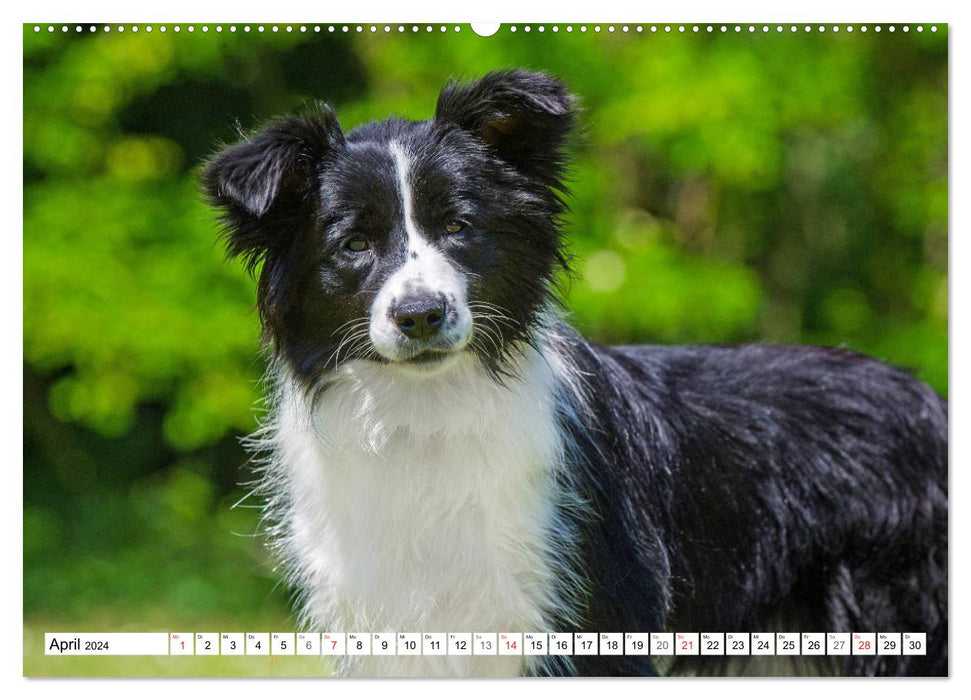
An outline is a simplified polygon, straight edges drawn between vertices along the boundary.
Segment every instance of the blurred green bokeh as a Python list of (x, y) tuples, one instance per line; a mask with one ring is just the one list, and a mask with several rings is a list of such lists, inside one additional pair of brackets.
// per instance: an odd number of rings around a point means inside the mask
[(699, 343), (761, 340), (843, 345), (910, 368), (945, 396), (947, 391), (947, 32), (681, 34), (507, 31), (482, 39), (468, 31), (375, 32), (186, 32), (37, 33), (24, 27), (24, 612), (29, 617), (82, 620), (111, 611), (188, 619), (195, 615), (287, 619), (287, 600), (256, 537), (258, 510), (230, 507), (244, 496), (249, 473), (236, 438), (254, 428), (261, 372), (252, 280), (221, 256), (213, 214), (202, 203), (194, 175), (200, 162), (243, 130), (319, 97), (334, 105), (345, 129), (389, 114), (428, 119), (443, 82), (505, 67), (541, 68), (565, 79), (583, 102), (582, 128), (576, 143), (568, 234), (575, 250), (577, 277), (563, 284), (572, 320), (588, 337), (605, 342)]

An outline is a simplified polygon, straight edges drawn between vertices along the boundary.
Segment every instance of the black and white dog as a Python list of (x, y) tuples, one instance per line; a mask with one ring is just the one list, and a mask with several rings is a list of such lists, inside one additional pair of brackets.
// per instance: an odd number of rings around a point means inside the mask
[[(422, 632), (674, 631), (927, 632), (926, 656), (824, 656), (814, 673), (945, 675), (947, 667), (947, 406), (940, 396), (902, 371), (844, 350), (786, 346), (602, 347), (579, 338), (557, 317), (553, 279), (568, 264), (560, 229), (566, 140), (575, 121), (575, 102), (562, 83), (542, 73), (506, 70), (442, 90), (433, 120), (372, 122), (345, 134), (327, 106), (278, 122), (214, 157), (204, 174), (204, 189), (223, 215), (230, 254), (243, 257), (258, 274), (258, 306), (271, 354), (272, 418), (253, 442), (264, 454), (262, 485), (272, 541), (300, 598), (302, 623), (316, 630)], [(713, 656), (663, 666), (648, 656), (399, 656), (349, 656), (342, 671), (358, 675), (444, 675), (734, 673)], [(757, 672), (804, 672), (788, 665)]]

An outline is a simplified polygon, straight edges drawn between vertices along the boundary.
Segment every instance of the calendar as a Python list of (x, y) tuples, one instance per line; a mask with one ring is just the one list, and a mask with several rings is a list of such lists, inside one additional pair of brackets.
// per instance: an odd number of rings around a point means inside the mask
[[(797, 567), (807, 578), (757, 576), (740, 555), (747, 547), (723, 546), (753, 516), (747, 500), (723, 501), (717, 484), (689, 479), (691, 499), (664, 497), (681, 465), (647, 444), (657, 438), (674, 447), (706, 436), (686, 429), (653, 392), (620, 443), (630, 444), (632, 468), (613, 487), (594, 457), (580, 458), (592, 449), (609, 412), (591, 411), (628, 387), (590, 380), (555, 329), (571, 313), (590, 342), (723, 343), (759, 339), (847, 344), (847, 349), (911, 367), (940, 394), (948, 393), (949, 30), (945, 15), (937, 22), (731, 22), (692, 11), (684, 22), (338, 22), (327, 7), (314, 8), (315, 22), (58, 22), (49, 12), (22, 26), (22, 341), (9, 365), (22, 389), (23, 676), (366, 675), (367, 670), (406, 668), (412, 675), (472, 675), (510, 667), (524, 672), (709, 670), (731, 676), (750, 666), (898, 672), (946, 657), (946, 605), (935, 630), (901, 571), (905, 607), (899, 615), (774, 616), (764, 604), (770, 599), (788, 611), (803, 611), (801, 595), (842, 583), (813, 558)], [(494, 246), (543, 243), (525, 270), (537, 274), (551, 238), (531, 225), (503, 238), (492, 214), (555, 228), (565, 246), (551, 270), (576, 255), (563, 293), (570, 307), (526, 312), (543, 281), (510, 274), (500, 280), (527, 284), (528, 295), (498, 292), (498, 282), (478, 281), (462, 293), (469, 311), (468, 357), (482, 356), (484, 368), (499, 369), (507, 344), (533, 338), (552, 367), (514, 374), (530, 381), (506, 411), (476, 382), (471, 403), (458, 391), (413, 392), (400, 416), (427, 416), (430, 446), (400, 457), (390, 449), (413, 441), (386, 428), (394, 402), (364, 391), (387, 415), (355, 419), (359, 431), (338, 432), (317, 412), (292, 436), (366, 446), (374, 497), (339, 498), (338, 483), (308, 467), (283, 439), (242, 440), (247, 449), (278, 447), (294, 478), (274, 480), (262, 459), (247, 460), (238, 439), (274, 423), (274, 380), (258, 382), (263, 371), (289, 362), (257, 360), (260, 294), (287, 319), (311, 312), (321, 323), (295, 322), (291, 334), (313, 329), (302, 375), (374, 356), (367, 322), (380, 275), (337, 307), (294, 296), (365, 277), (384, 244), (363, 254), (348, 247), (351, 224), (387, 240), (410, 220), (438, 249), (470, 258), (455, 270), (499, 269)], [(496, 146), (535, 119), (496, 114), (468, 119), (437, 99), (454, 79), (459, 86), (501, 68), (541, 71), (575, 96), (555, 109), (563, 114), (534, 118), (576, 128), (556, 157), (521, 163), (524, 174), (568, 161), (572, 194), (556, 190), (541, 216), (518, 209), (539, 200), (534, 192), (479, 200), (497, 185), (491, 171), (417, 157), (432, 148), (394, 139), (374, 162), (395, 172), (379, 182), (397, 192), (386, 208), (368, 186), (361, 201), (374, 213), (315, 218), (279, 237), (238, 235), (241, 250), (272, 246), (281, 257), (226, 261), (217, 239), (229, 238), (199, 179), (219, 147), (316, 103), (332, 105), (345, 132), (395, 114), (478, 140), (501, 163), (507, 148)], [(293, 157), (278, 174), (273, 211), (245, 219), (269, 225), (294, 199), (317, 211), (316, 147)], [(321, 547), (307, 567), (277, 547), (259, 547), (288, 531), (278, 518), (286, 494), (314, 504), (290, 541)], [(485, 424), (509, 427), (470, 451), (496, 469), (431, 468), (432, 458), (485, 434)], [(759, 611), (758, 618), (721, 610), (721, 594), (748, 595), (730, 575), (779, 583), (739, 608)], [(636, 507), (646, 518), (606, 513), (635, 493), (693, 505), (680, 513)], [(706, 518), (698, 546), (720, 547), (714, 558), (680, 557), (673, 539)], [(304, 523), (346, 522), (389, 538), (302, 535)], [(265, 288), (260, 260), (295, 266), (293, 282)], [(466, 412), (449, 408), (451, 398), (473, 415), (460, 439), (442, 437)], [(946, 546), (926, 551), (941, 558), (941, 602), (946, 601)], [(424, 510), (471, 485), (441, 516)], [(365, 472), (347, 470), (348, 492), (363, 489)], [(498, 180), (513, 189), (523, 179), (511, 164)], [(794, 619), (795, 632), (751, 628)], [(419, 177), (419, 168), (449, 166), (440, 179)], [(503, 455), (526, 459), (528, 469), (508, 469)], [(626, 489), (637, 478), (658, 472), (649, 486)], [(681, 588), (710, 596), (682, 604)], [(724, 396), (733, 422), (741, 396)], [(789, 523), (787, 537), (817, 542)], [(417, 377), (437, 373), (435, 362), (414, 369)], [(873, 572), (888, 570), (886, 562), (858, 562)], [(425, 199), (450, 211), (424, 214)], [(475, 183), (446, 198), (455, 181)], [(896, 560), (926, 562), (923, 551)]]

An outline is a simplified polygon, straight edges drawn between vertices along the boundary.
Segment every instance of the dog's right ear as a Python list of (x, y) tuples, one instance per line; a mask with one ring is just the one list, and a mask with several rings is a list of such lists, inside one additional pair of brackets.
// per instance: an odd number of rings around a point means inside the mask
[(318, 105), (303, 116), (291, 117), (271, 125), (243, 142), (226, 148), (207, 165), (201, 178), (204, 191), (213, 205), (221, 210), (228, 229), (228, 250), (231, 255), (247, 254), (258, 255), (274, 243), (265, 237), (272, 235), (271, 227), (261, 225), (285, 208), (298, 206), (311, 193), (316, 172), (315, 167), (330, 150), (344, 146), (344, 137), (336, 117), (327, 105)]

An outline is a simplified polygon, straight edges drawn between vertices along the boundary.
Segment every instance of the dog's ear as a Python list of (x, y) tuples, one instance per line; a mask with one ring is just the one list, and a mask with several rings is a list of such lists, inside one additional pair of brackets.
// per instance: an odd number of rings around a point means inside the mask
[(315, 167), (328, 152), (343, 145), (344, 139), (339, 123), (330, 108), (324, 105), (318, 105), (301, 116), (290, 117), (275, 123), (240, 143), (226, 148), (207, 165), (201, 178), (204, 191), (213, 205), (221, 210), (228, 229), (228, 248), (231, 255), (257, 253), (273, 243), (264, 236), (272, 235), (271, 226), (266, 226), (273, 213), (297, 207), (311, 194), (316, 172)]
[(562, 82), (543, 73), (520, 70), (491, 72), (477, 81), (462, 85), (453, 83), (446, 86), (438, 97), (436, 115), (438, 121), (454, 124), (480, 138), (502, 159), (524, 173), (554, 181), (559, 177), (563, 166), (563, 147), (575, 120), (575, 100)]

